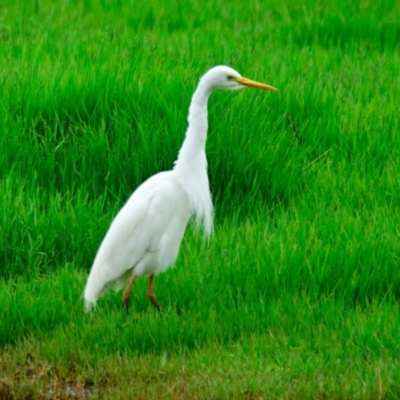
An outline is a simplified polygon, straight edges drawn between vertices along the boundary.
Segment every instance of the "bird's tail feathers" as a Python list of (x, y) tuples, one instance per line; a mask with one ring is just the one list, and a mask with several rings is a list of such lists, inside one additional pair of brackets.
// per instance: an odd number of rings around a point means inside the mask
[(85, 304), (85, 309), (90, 312), (95, 306), (98, 299), (109, 287), (113, 285), (116, 279), (111, 269), (108, 265), (103, 263), (99, 264), (95, 262), (89, 275), (84, 294)]
[(85, 311), (88, 312), (88, 313), (93, 311), (96, 306), (96, 302), (95, 300), (91, 300), (85, 299)]

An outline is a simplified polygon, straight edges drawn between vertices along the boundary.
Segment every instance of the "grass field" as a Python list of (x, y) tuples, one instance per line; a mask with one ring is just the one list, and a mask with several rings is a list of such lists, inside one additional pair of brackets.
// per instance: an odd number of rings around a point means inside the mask
[[(2, 2), (0, 17), (0, 307), (0, 399), (79, 399), (400, 399), (400, 240), (400, 73), (400, 3), (393, 1), (283, 1), (180, 2), (155, 0), (141, 2), (111, 0)], [(119, 293), (107, 292), (93, 315), (84, 314), (82, 292), (94, 255), (112, 220), (133, 190), (150, 175), (172, 167), (185, 133), (188, 104), (199, 78), (210, 66), (228, 64), (250, 78), (279, 87), (279, 93), (252, 91), (213, 93), (209, 103), (209, 135), (207, 145), (210, 180), (216, 214), (215, 234), (208, 243), (191, 225), (185, 235), (176, 267), (156, 278), (157, 295), (166, 312), (162, 318), (146, 299), (146, 280), (139, 280), (133, 292), (129, 317), (125, 316)]]

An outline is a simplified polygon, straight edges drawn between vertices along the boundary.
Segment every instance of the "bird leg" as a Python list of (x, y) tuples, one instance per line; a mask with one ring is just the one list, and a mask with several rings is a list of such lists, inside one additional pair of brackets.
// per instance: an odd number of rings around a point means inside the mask
[(149, 278), (149, 282), (148, 286), (147, 295), (152, 304), (157, 308), (160, 313), (164, 312), (163, 311), (155, 296), (154, 291), (154, 274), (151, 274)]
[(135, 281), (137, 277), (135, 274), (132, 274), (132, 275), (124, 292), (123, 295), (122, 299), (125, 306), (127, 313), (128, 311), (129, 301), (132, 288)]

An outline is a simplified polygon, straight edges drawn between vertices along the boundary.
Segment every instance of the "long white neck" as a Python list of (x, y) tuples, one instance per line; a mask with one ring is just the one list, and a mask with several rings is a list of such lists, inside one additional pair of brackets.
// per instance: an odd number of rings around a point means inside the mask
[(197, 223), (203, 225), (206, 234), (211, 234), (213, 227), (213, 209), (207, 171), (207, 162), (205, 148), (206, 143), (208, 126), (207, 113), (207, 103), (212, 89), (204, 80), (200, 80), (199, 84), (193, 95), (189, 109), (188, 122), (188, 127), (186, 132), (186, 136), (174, 166), (178, 178), (182, 186), (187, 193), (189, 197), (192, 209), (195, 214)]

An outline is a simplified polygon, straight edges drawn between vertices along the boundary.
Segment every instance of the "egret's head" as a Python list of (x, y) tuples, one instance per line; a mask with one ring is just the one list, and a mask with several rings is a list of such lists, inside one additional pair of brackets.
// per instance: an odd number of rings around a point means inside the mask
[(271, 86), (248, 79), (241, 76), (238, 72), (231, 68), (226, 66), (216, 66), (208, 71), (203, 77), (202, 80), (204, 80), (209, 84), (211, 88), (220, 88), (233, 90), (242, 89), (246, 87), (252, 87), (267, 90), (275, 91), (279, 90)]

